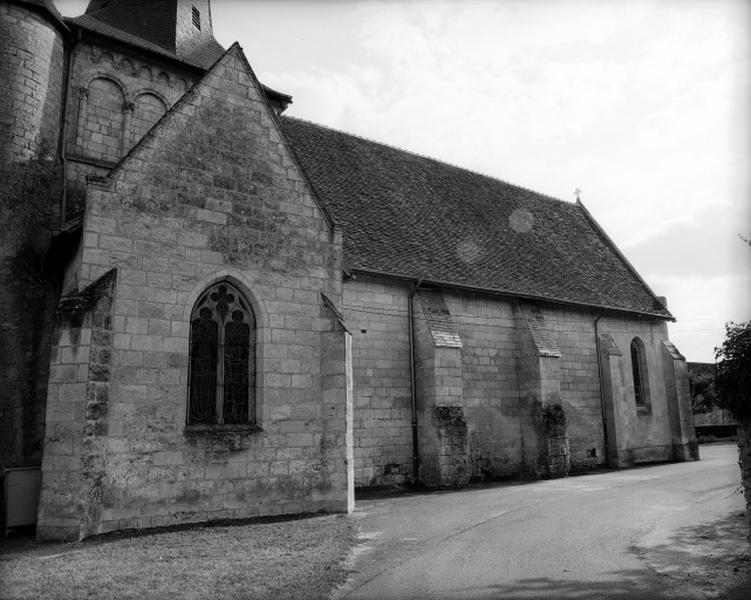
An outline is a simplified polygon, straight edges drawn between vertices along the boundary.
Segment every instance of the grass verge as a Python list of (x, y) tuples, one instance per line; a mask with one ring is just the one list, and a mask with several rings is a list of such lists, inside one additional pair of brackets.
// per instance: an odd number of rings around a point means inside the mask
[(0, 543), (0, 598), (4, 600), (39, 599), (182, 599), (324, 599), (346, 576), (344, 561), (355, 539), (354, 520), (340, 514), (279, 522), (223, 526), (198, 526), (183, 530), (127, 536), (105, 536), (77, 543), (41, 544), (29, 540)]

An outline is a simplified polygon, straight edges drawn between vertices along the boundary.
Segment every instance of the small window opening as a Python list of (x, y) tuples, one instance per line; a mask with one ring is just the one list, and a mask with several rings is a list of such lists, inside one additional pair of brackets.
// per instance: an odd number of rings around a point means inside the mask
[(630, 350), (635, 402), (638, 407), (648, 407), (648, 393), (646, 377), (646, 369), (644, 357), (644, 349), (640, 339), (634, 338), (631, 343)]
[(199, 10), (194, 6), (192, 8), (192, 21), (194, 26), (199, 30), (201, 29), (201, 25), (200, 14)]

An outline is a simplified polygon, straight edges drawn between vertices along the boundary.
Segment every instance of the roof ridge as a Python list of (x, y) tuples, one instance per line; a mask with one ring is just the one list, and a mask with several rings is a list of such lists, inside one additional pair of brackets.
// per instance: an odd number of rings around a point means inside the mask
[(512, 183), (499, 177), (476, 170), (465, 167), (443, 160), (411, 150), (402, 148), (398, 146), (380, 141), (358, 134), (351, 133), (346, 131), (329, 126), (320, 124), (303, 118), (286, 115), (282, 115), (280, 119), (285, 119), (297, 121), (336, 133), (344, 135), (406, 154), (407, 154), (445, 166), (478, 176), (503, 184), (507, 186), (525, 191), (548, 200), (572, 207), (576, 206), (576, 201), (567, 201), (536, 190)]

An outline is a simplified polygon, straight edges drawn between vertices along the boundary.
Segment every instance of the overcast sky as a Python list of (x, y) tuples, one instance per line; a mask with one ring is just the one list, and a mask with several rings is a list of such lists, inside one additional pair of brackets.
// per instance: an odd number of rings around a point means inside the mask
[[(295, 98), (286, 113), (462, 166), (572, 202), (579, 187), (582, 201), (657, 294), (667, 296), (669, 308), (678, 321), (670, 326), (671, 338), (689, 361), (712, 362), (714, 347), (722, 343), (725, 321), (751, 319), (751, 248), (737, 236), (751, 237), (751, 3), (744, 0), (419, 0), (415, 1), (213, 0), (213, 33), (225, 47), (238, 40), (263, 83)], [(83, 13), (87, 1), (56, 0), (66, 17)]]

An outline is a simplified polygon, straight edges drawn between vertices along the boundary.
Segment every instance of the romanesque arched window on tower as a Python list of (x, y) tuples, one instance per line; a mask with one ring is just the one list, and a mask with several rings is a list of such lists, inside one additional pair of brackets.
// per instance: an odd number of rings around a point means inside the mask
[(223, 281), (213, 285), (200, 296), (193, 310), (191, 318), (190, 362), (188, 424), (242, 424), (254, 422), (255, 352), (255, 318), (249, 303), (240, 291), (229, 282)]
[(135, 99), (131, 124), (130, 141), (129, 139), (128, 149), (137, 143), (159, 120), (167, 111), (167, 106), (163, 100), (154, 94), (149, 92), (142, 92)]
[(97, 77), (91, 81), (87, 89), (81, 91), (82, 97), (79, 108), (80, 113), (78, 122), (77, 143), (82, 153), (88, 158), (110, 162), (116, 162), (123, 156), (123, 140), (125, 95), (120, 85), (111, 79), (104, 77)]

